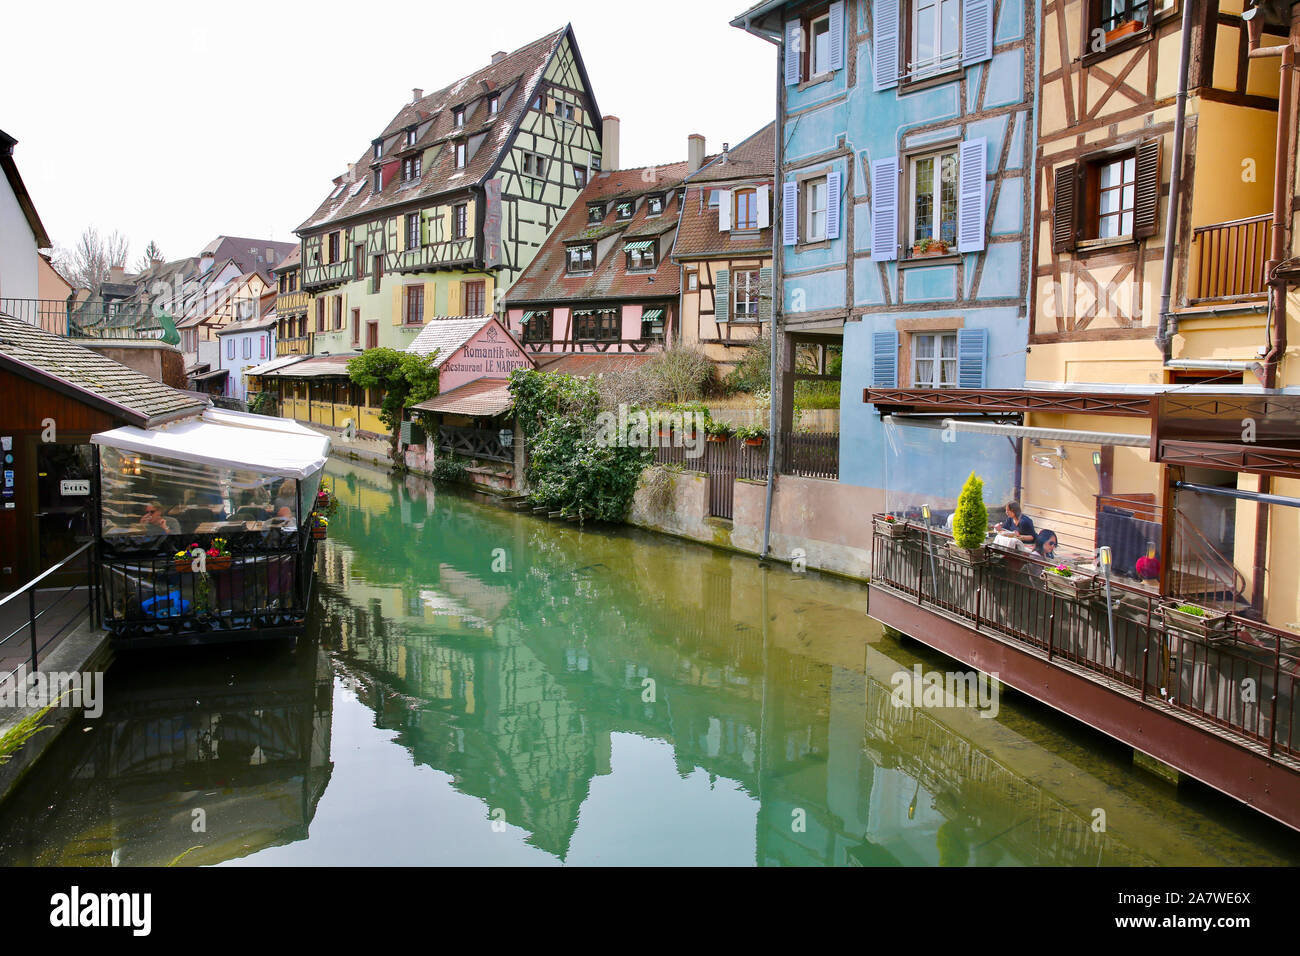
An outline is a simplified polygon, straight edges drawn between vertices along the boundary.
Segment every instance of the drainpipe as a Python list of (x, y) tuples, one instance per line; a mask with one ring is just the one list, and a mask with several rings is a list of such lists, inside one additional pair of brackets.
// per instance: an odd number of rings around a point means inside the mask
[(1184, 0), (1182, 14), (1179, 77), (1175, 108), (1174, 136), (1170, 186), (1165, 228), (1159, 322), (1155, 341), (1166, 363), (1171, 358), (1172, 338), (1177, 328), (1177, 319), (1171, 315), (1170, 306), (1177, 221), (1184, 157), (1184, 144), (1186, 120), (1186, 109), (1194, 3)]
[(784, 300), (783, 259), (784, 200), (783, 179), (786, 91), (784, 79), (785, 33), (783, 29), (780, 41), (768, 37), (777, 47), (777, 99), (772, 207), (775, 214), (772, 218), (773, 274), (769, 327), (770, 346), (768, 472), (766, 489), (762, 548), (759, 560), (764, 563), (770, 555), (770, 538), (776, 476), (776, 452), (780, 409), (777, 402), (778, 352), (779, 343), (777, 335), (778, 321), (782, 313)]

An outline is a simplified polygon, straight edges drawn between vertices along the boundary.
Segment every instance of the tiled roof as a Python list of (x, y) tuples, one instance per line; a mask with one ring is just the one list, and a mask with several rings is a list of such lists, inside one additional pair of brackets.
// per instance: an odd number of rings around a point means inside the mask
[(277, 358), (260, 365), (245, 370), (245, 374), (257, 376), (269, 374), (306, 360), (311, 357), (300, 355), (289, 355)]
[(347, 377), (347, 363), (357, 354), (344, 354), (339, 355), (312, 357), (288, 366), (280, 366), (279, 370), (270, 372), (258, 372), (250, 370), (246, 374), (266, 375), (290, 378)]
[(189, 395), (152, 379), (145, 375), (89, 349), (8, 316), (0, 315), (0, 364), (20, 374), (42, 380), (57, 390), (73, 394), (87, 404), (102, 408), (121, 420), (141, 427), (200, 413), (206, 405)]
[(595, 355), (566, 354), (557, 356), (541, 355), (536, 356), (538, 371), (568, 374), (577, 377), (584, 377), (612, 372), (623, 372), (643, 365), (651, 359), (650, 354), (611, 355), (607, 354)]
[[(680, 270), (669, 257), (678, 217), (677, 191), (688, 170), (685, 162), (662, 166), (597, 173), (553, 230), (524, 272), (505, 295), (507, 305), (564, 301), (677, 297), (680, 287)], [(627, 272), (624, 239), (662, 235), (659, 241), (660, 267), (652, 272)], [(591, 274), (568, 275), (566, 243), (598, 237), (597, 254), (608, 245)], [(667, 192), (664, 211), (656, 217), (647, 216), (648, 204), (640, 200), (631, 220), (617, 221), (615, 199), (637, 198)], [(601, 224), (588, 223), (588, 205), (599, 202), (609, 204)], [(611, 242), (608, 236), (622, 234)]]
[[(412, 151), (405, 147), (404, 129), (418, 125), (416, 147), (422, 156), (421, 177), (413, 183), (404, 183), (396, 175), (375, 195), (373, 188), (373, 147), (368, 144), (356, 163), (350, 180), (345, 174), (340, 185), (333, 185), (319, 208), (295, 230), (302, 234), (357, 215), (373, 215), (386, 207), (477, 185), (489, 175), (510, 140), (551, 58), (570, 28), (566, 27), (529, 44), (449, 86), (404, 105), (383, 130), (382, 163), (397, 163)], [(452, 141), (468, 136), (471, 148), (465, 169), (455, 169)], [(489, 93), (500, 93), (502, 97), (496, 116), (486, 113)], [(453, 109), (464, 106), (466, 110), (464, 127), (454, 126)]]
[(273, 309), (262, 316), (252, 318), (216, 329), (214, 333), (219, 336), (234, 333), (249, 332), (272, 327), (278, 322)]
[(301, 265), (301, 245), (295, 245), (292, 251), (277, 264), (272, 271), (276, 274)]
[(484, 377), (467, 383), (413, 407), (417, 410), (480, 417), (494, 417), (504, 413), (512, 407), (513, 399), (508, 388), (508, 380)]
[(474, 336), (488, 324), (497, 321), (491, 315), (465, 318), (447, 318), (435, 317), (429, 321), (407, 348), (407, 352), (423, 356), (438, 350), (435, 367), (440, 367)]
[[(766, 182), (770, 187), (774, 177), (774, 124), (770, 124), (732, 150), (708, 163), (687, 179), (687, 189), (672, 255), (677, 261), (686, 258), (772, 254), (772, 228), (742, 233), (719, 230), (719, 209), (709, 206), (709, 194), (716, 189), (725, 189), (732, 184)], [(769, 203), (775, 202), (775, 192), (769, 192)]]

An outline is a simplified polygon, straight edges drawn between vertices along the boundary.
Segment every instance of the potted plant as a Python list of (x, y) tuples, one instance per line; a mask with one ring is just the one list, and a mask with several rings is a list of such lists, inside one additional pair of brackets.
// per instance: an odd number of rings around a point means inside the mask
[(731, 423), (723, 421), (717, 422), (711, 421), (706, 424), (706, 437), (707, 441), (724, 443), (729, 440), (734, 432), (734, 427)]
[(1212, 610), (1190, 603), (1171, 603), (1159, 607), (1165, 621), (1166, 627), (1210, 642), (1226, 638), (1230, 635), (1227, 627), (1229, 615), (1225, 612)]
[(756, 447), (762, 445), (767, 437), (765, 429), (758, 425), (747, 425), (736, 428), (735, 432), (735, 436), (742, 439), (747, 446)]
[(314, 513), (311, 518), (310, 530), (312, 538), (319, 540), (324, 539), (327, 535), (327, 528), (330, 520), (322, 514)]
[(987, 508), (982, 498), (983, 482), (973, 471), (964, 484), (958, 500), (953, 521), (953, 540), (948, 547), (950, 555), (962, 563), (972, 566), (983, 564), (988, 560), (985, 542), (989, 519)]
[(942, 239), (927, 238), (914, 242), (912, 252), (913, 257), (920, 257), (946, 255), (950, 248), (948, 242)]
[(894, 514), (877, 515), (874, 519), (875, 532), (887, 538), (902, 538), (907, 536), (910, 531), (910, 526), (906, 520), (899, 520)]
[(325, 489), (321, 489), (318, 493), (314, 510), (319, 513), (331, 518), (337, 509), (338, 505), (338, 500), (331, 492)]
[(193, 560), (192, 551), (199, 548), (199, 544), (195, 543), (188, 548), (182, 549), (175, 553), (173, 557), (173, 562), (174, 570), (179, 573), (185, 573), (193, 570)]
[(1059, 564), (1045, 569), (1041, 578), (1045, 587), (1063, 597), (1074, 600), (1085, 600), (1094, 596), (1098, 591), (1100, 580), (1093, 575), (1080, 573), (1064, 564)]
[(206, 551), (206, 566), (208, 571), (222, 571), (227, 569), (231, 566), (232, 556), (225, 539), (218, 537), (213, 539), (212, 544)]
[(1126, 36), (1134, 34), (1138, 32), (1143, 28), (1144, 24), (1137, 20), (1131, 20), (1120, 24), (1105, 33), (1104, 42), (1108, 44)]

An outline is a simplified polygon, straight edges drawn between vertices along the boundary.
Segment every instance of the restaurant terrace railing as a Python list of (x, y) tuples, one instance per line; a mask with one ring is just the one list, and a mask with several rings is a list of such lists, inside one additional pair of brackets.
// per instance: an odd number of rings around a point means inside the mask
[(1239, 297), (1263, 295), (1267, 289), (1264, 268), (1271, 248), (1272, 224), (1270, 215), (1263, 215), (1199, 227), (1193, 230), (1193, 248), (1196, 265), (1191, 300), (1229, 299)]
[[(1294, 634), (1240, 616), (1226, 615), (1221, 626), (1198, 628), (1170, 622), (1161, 609), (1172, 603), (1150, 589), (1112, 579), (1108, 615), (1106, 591), (1098, 586), (1071, 598), (1044, 580), (1055, 564), (1027, 554), (988, 545), (988, 562), (971, 566), (951, 555), (950, 536), (941, 531), (899, 527), (882, 534), (879, 517), (873, 540), (873, 587), (883, 587), (978, 630), (1044, 653), (1047, 659), (1080, 669), (1094, 679), (1115, 682), (1143, 701), (1161, 700), (1180, 717), (1212, 723), (1219, 735), (1255, 743), (1270, 753), (1300, 757), (1295, 701), (1300, 665), (1300, 639)], [(1248, 680), (1254, 693), (1241, 693)], [(1077, 575), (1090, 573), (1080, 566)]]
[[(0, 599), (0, 620), (4, 625), (0, 634), (0, 657), (7, 661), (0, 669), (0, 682), (8, 680), (19, 667), (27, 666), (34, 672), (38, 667), (41, 653), (85, 619), (95, 623), (96, 589), (93, 541), (82, 546), (35, 578)], [(52, 578), (75, 574), (72, 585), (51, 584)], [(84, 595), (76, 593), (84, 589)]]

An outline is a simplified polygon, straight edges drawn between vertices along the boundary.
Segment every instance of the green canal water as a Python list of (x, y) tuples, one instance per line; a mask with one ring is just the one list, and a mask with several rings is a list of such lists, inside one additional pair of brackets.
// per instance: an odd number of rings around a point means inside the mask
[(1288, 831), (1194, 784), (1179, 790), (1133, 767), (1126, 749), (1009, 691), (992, 708), (906, 705), (893, 693), (897, 673), (959, 670), (959, 665), (885, 630), (868, 616), (863, 585), (781, 567), (761, 570), (754, 560), (631, 530), (591, 530), (514, 513), (489, 501), (335, 462), (329, 468), (341, 505), (321, 554), (318, 596), (308, 635), (295, 648), (223, 649), (120, 659), (109, 673), (104, 716), (72, 726), (0, 811), (0, 864), (304, 864), (1157, 865), (1290, 864), (1300, 860), (1300, 841)]

